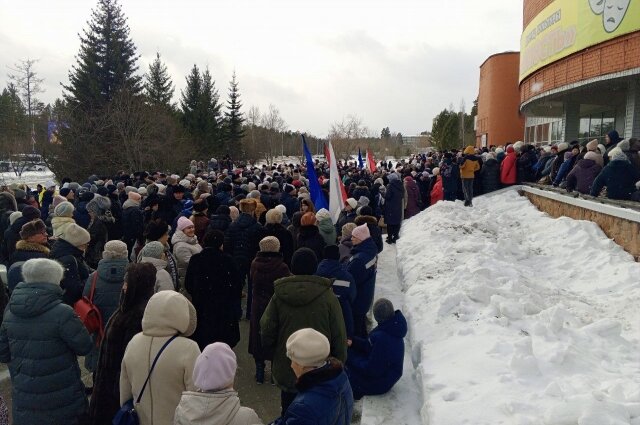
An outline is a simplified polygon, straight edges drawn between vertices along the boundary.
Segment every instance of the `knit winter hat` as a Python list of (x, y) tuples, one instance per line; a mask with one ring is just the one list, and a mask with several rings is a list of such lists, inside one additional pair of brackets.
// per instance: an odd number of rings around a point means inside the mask
[(86, 206), (87, 211), (96, 215), (102, 215), (111, 208), (111, 203), (108, 197), (101, 196), (95, 196)]
[(46, 225), (41, 219), (37, 219), (32, 221), (28, 222), (23, 225), (19, 234), (21, 239), (24, 240), (28, 239), (28, 238), (42, 233), (46, 234)]
[(587, 150), (590, 151), (596, 151), (598, 146), (598, 140), (596, 139), (594, 139), (592, 140), (586, 144)]
[(153, 241), (147, 243), (143, 248), (141, 252), (141, 257), (148, 257), (153, 258), (160, 259), (164, 253), (165, 249), (162, 243), (158, 241)]
[(352, 238), (356, 238), (361, 241), (363, 241), (369, 238), (370, 236), (370, 232), (368, 227), (366, 223), (356, 227), (352, 232)]
[(348, 198), (346, 202), (352, 209), (356, 209), (358, 204), (356, 200), (353, 198)]
[(41, 218), (41, 214), (40, 210), (30, 205), (28, 205), (23, 208), (22, 212), (22, 216), (28, 220), (29, 221)]
[(259, 200), (260, 196), (260, 192), (256, 190), (252, 190), (247, 194), (247, 198), (251, 199), (255, 199)]
[(389, 182), (397, 180), (400, 180), (400, 178), (398, 174), (396, 173), (392, 173), (388, 175), (388, 178)]
[(236, 356), (232, 349), (225, 343), (221, 342), (216, 342), (206, 346), (195, 362), (192, 378), (195, 386), (202, 391), (215, 391), (224, 389), (230, 387), (233, 383), (235, 377), (237, 366), (237, 361)]
[(395, 316), (395, 311), (392, 303), (388, 299), (384, 298), (380, 298), (374, 303), (373, 310), (374, 318), (379, 324), (384, 322)]
[(64, 269), (62, 265), (56, 261), (42, 258), (41, 258), (27, 260), (22, 266), (22, 276), (25, 283), (50, 283), (59, 284), (64, 275)]
[(22, 217), (22, 212), (20, 211), (15, 211), (11, 213), (9, 217), (9, 222), (11, 226), (18, 218)]
[[(625, 153), (617, 146), (611, 150), (608, 155), (610, 160), (614, 161), (615, 160), (624, 160), (624, 161), (628, 160), (628, 159)], [(24, 215), (24, 211), (23, 209), (23, 213)]]
[(351, 222), (342, 226), (341, 232), (343, 236), (346, 236), (351, 237), (352, 233), (352, 232), (357, 226), (355, 223)]
[(199, 202), (195, 202), (193, 206), (193, 211), (201, 213), (208, 209), (208, 205), (206, 201), (197, 201)]
[(323, 208), (316, 212), (316, 217), (318, 220), (319, 221), (328, 219), (330, 220), (331, 219), (330, 212), (324, 208)]
[(282, 214), (286, 214), (286, 207), (284, 205), (280, 204), (273, 209), (279, 210)]
[(118, 240), (111, 240), (106, 243), (102, 255), (103, 259), (107, 260), (110, 259), (128, 259), (128, 251), (126, 243)]
[(569, 147), (568, 143), (564, 142), (562, 142), (557, 145), (557, 147), (559, 152), (561, 152), (569, 148)]
[(234, 221), (239, 217), (239, 212), (238, 208), (234, 206), (230, 206), (229, 209), (229, 214), (233, 222)]
[(60, 204), (63, 202), (65, 202), (68, 200), (63, 196), (57, 195), (55, 196), (54, 196), (52, 204), (54, 209)]
[(127, 196), (128, 196), (128, 199), (134, 202), (140, 202), (141, 198), (141, 196), (139, 193), (132, 191), (130, 191)]
[(301, 226), (309, 226), (316, 225), (316, 220), (317, 222), (316, 215), (312, 212), (307, 212), (302, 215), (300, 222)]
[(178, 219), (177, 226), (177, 230), (178, 230), (182, 231), (188, 227), (193, 226), (194, 226), (194, 224), (191, 220), (186, 217), (183, 216)]
[(598, 147), (598, 149), (601, 155), (604, 155), (606, 152), (606, 148), (603, 144), (599, 144)]
[(259, 242), (259, 247), (261, 252), (279, 252), (280, 248), (280, 243), (278, 239), (276, 237), (272, 236), (268, 236), (264, 238)]
[(67, 228), (61, 238), (62, 239), (68, 242), (75, 247), (79, 247), (83, 245), (88, 244), (90, 240), (90, 236), (89, 232), (80, 226), (72, 222)]
[(620, 148), (623, 152), (628, 152), (630, 149), (630, 144), (628, 139), (624, 139), (619, 142), (616, 147)]
[(317, 268), (317, 258), (315, 254), (311, 249), (302, 247), (295, 251), (292, 257), (291, 264), (291, 272), (295, 275), (314, 275)]
[(584, 159), (587, 159), (592, 160), (596, 162), (598, 162), (599, 158), (601, 161), (602, 157), (600, 154), (593, 151), (590, 151), (585, 154)]
[(283, 214), (279, 209), (274, 208), (266, 212), (265, 220), (267, 224), (273, 224), (280, 223), (282, 222)]
[(147, 196), (147, 189), (145, 187), (141, 187), (138, 189), (138, 193), (141, 197), (143, 196)]
[(290, 335), (286, 343), (286, 353), (287, 357), (301, 366), (312, 367), (320, 367), (324, 365), (330, 353), (330, 345), (326, 336), (312, 328), (305, 328), (297, 331)]
[(339, 248), (337, 245), (328, 245), (324, 247), (323, 252), (323, 259), (334, 260), (338, 260), (340, 259), (340, 255)]
[(440, 173), (440, 169), (439, 167), (435, 167), (432, 171), (434, 176), (438, 176)]

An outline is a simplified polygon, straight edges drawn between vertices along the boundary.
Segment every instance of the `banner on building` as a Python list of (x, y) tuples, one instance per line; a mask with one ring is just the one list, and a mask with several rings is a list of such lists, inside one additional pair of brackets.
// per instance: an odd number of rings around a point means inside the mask
[(640, 29), (640, 0), (555, 0), (534, 18), (526, 28), (521, 37), (520, 68), (519, 82), (535, 71), (549, 64), (586, 48)]

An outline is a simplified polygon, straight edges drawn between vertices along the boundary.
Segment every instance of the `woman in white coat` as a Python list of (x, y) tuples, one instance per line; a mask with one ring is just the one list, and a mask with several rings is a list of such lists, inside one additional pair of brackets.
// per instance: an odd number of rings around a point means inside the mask
[(180, 286), (183, 287), (186, 274), (187, 267), (192, 256), (201, 252), (203, 247), (198, 242), (197, 236), (195, 234), (195, 226), (193, 222), (186, 217), (179, 217), (176, 230), (171, 240), (173, 247), (173, 254), (177, 260), (178, 270), (180, 282)]

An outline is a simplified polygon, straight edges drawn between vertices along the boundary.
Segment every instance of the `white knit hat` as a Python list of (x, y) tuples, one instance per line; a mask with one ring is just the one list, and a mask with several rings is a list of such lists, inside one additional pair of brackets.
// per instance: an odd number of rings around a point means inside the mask
[(38, 258), (36, 259), (31, 259), (25, 262), (22, 266), (22, 276), (25, 283), (50, 283), (59, 284), (64, 275), (64, 269), (61, 264), (53, 260), (42, 258)]
[(118, 240), (111, 240), (106, 243), (102, 255), (103, 259), (128, 259), (128, 251), (126, 243)]
[(90, 236), (89, 232), (80, 226), (72, 222), (67, 228), (61, 238), (62, 239), (68, 242), (75, 247), (79, 247), (86, 244), (90, 242)]
[(286, 346), (286, 354), (288, 358), (302, 366), (313, 367), (320, 367), (324, 365), (330, 353), (330, 345), (328, 339), (321, 333), (311, 328), (304, 328), (295, 332), (287, 339)]

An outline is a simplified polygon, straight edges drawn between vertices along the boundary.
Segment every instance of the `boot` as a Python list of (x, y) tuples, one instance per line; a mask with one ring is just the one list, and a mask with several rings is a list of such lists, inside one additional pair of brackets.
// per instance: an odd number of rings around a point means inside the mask
[(259, 385), (264, 383), (265, 371), (265, 362), (263, 361), (256, 360), (256, 373), (255, 377), (256, 381)]

